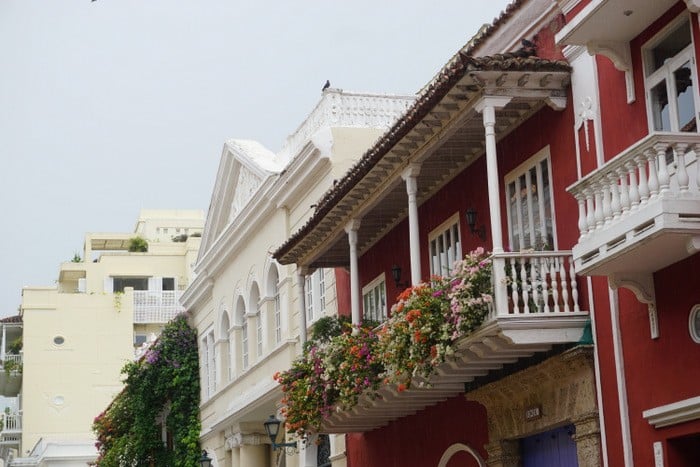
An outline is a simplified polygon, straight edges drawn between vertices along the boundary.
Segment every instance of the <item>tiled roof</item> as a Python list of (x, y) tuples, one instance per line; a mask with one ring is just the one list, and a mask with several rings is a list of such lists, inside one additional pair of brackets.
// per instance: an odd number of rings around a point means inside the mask
[(312, 217), (272, 255), (278, 260), (290, 251), (298, 241), (311, 231), (323, 218), (370, 170), (379, 161), (431, 111), (459, 80), (469, 73), (477, 71), (493, 71), (570, 72), (571, 68), (566, 62), (543, 59), (530, 55), (525, 51), (481, 57), (470, 56), (464, 51), (460, 51), (441, 71), (423, 91), (414, 104), (407, 110), (406, 114), (393, 125), (348, 171), (320, 200)]
[(11, 316), (4, 318), (0, 319), (0, 323), (21, 323), (23, 322), (22, 317), (21, 315), (14, 315), (16, 316)]

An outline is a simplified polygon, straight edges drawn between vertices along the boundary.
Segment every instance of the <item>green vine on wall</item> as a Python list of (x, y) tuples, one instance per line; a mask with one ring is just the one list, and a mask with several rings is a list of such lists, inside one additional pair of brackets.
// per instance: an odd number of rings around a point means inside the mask
[[(195, 467), (199, 465), (200, 450), (199, 437), (201, 426), (198, 413), (200, 391), (196, 331), (190, 328), (184, 315), (180, 315), (167, 325), (159, 338), (139, 361), (127, 363), (121, 372), (125, 375), (125, 387), (105, 411), (95, 417), (92, 430), (96, 433), (99, 456), (95, 465), (101, 467), (145, 466), (160, 467)], [(162, 424), (172, 436), (172, 447), (162, 441)]]

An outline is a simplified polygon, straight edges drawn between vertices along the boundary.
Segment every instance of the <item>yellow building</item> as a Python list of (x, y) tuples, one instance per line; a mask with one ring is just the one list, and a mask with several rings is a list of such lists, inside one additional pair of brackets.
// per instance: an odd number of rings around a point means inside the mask
[(44, 466), (83, 466), (96, 459), (95, 439), (91, 427), (94, 417), (103, 411), (122, 387), (120, 371), (126, 362), (133, 359), (148, 341), (152, 341), (168, 321), (183, 310), (179, 302), (180, 295), (192, 280), (191, 266), (197, 257), (204, 221), (203, 212), (194, 210), (143, 210), (132, 233), (91, 233), (86, 235), (82, 258), (61, 264), (56, 285), (49, 287), (24, 287), (22, 295), (21, 311), (23, 322), (23, 370), (17, 426), (21, 434), (16, 440), (17, 453), (6, 450), (5, 454), (14, 458), (9, 465)]

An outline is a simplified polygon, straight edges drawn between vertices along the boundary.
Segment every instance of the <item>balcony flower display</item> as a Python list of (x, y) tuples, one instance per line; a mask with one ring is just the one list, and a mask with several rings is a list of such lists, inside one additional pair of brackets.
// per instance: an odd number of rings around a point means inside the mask
[(378, 390), (381, 384), (395, 384), (398, 391), (408, 390), (416, 380), (419, 386), (426, 384), (436, 365), (444, 362), (453, 352), (455, 342), (470, 333), (480, 325), (488, 315), (492, 303), (491, 284), (491, 262), (486, 252), (481, 247), (455, 263), (450, 277), (434, 277), (428, 282), (412, 286), (401, 293), (391, 309), (391, 316), (376, 332), (368, 327), (347, 328), (341, 335), (310, 343), (288, 371), (277, 373), (274, 377), (280, 384), (284, 393), (282, 410), (288, 432), (304, 436), (319, 430), (324, 420), (336, 411), (347, 410), (356, 405), (361, 394)]
[(307, 431), (317, 431), (323, 419), (329, 416), (333, 410), (350, 408), (356, 404), (359, 396), (366, 390), (378, 388), (383, 367), (377, 357), (378, 353), (376, 349), (378, 342), (376, 334), (370, 329), (362, 327), (347, 327), (345, 331), (329, 340), (312, 343), (300, 358), (295, 361), (290, 370), (275, 374), (275, 379), (280, 383), (285, 394), (283, 401), (286, 407), (282, 410), (285, 417), (288, 431), (297, 433), (303, 436)]

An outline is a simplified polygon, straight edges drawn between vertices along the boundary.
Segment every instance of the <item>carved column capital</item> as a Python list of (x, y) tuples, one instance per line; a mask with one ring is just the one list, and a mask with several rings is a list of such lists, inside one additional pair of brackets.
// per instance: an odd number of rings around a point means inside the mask
[(266, 435), (258, 433), (242, 433), (238, 432), (226, 437), (225, 445), (228, 450), (232, 449), (239, 448), (245, 445), (250, 445), (254, 446), (266, 444), (269, 444), (269, 439)]

